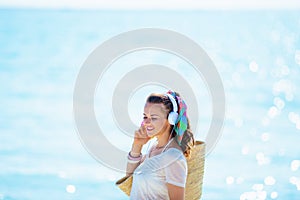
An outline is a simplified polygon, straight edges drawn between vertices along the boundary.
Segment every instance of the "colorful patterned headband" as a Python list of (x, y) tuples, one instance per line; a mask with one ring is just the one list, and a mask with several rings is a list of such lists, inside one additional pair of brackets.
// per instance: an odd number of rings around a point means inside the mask
[(177, 98), (178, 105), (179, 103), (178, 110), (178, 117), (174, 126), (174, 129), (176, 133), (176, 138), (179, 145), (181, 146), (181, 142), (183, 137), (184, 132), (187, 130), (187, 126), (188, 124), (186, 110), (187, 112), (187, 107), (184, 101), (180, 96), (176, 96), (176, 93), (173, 91), (169, 90), (167, 93), (172, 95), (176, 100)]

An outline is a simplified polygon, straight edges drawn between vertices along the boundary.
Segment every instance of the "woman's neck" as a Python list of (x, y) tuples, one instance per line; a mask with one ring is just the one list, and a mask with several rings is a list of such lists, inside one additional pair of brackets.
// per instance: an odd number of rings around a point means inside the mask
[(158, 144), (157, 142), (157, 147), (164, 147), (169, 142), (171, 134), (169, 130), (166, 131), (162, 134), (158, 136), (157, 135), (157, 140)]

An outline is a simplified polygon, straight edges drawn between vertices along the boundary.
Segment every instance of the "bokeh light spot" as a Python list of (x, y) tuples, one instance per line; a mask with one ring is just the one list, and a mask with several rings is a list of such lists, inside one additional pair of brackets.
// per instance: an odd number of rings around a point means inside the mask
[(254, 184), (252, 187), (253, 190), (258, 191), (262, 191), (264, 187), (263, 184)]
[(292, 171), (297, 171), (300, 166), (300, 160), (294, 160), (291, 162), (291, 166), (290, 166)]
[(272, 192), (270, 195), (270, 196), (272, 199), (276, 199), (278, 197), (278, 193), (276, 192)]
[(249, 65), (249, 67), (250, 71), (255, 72), (257, 72), (259, 68), (257, 63), (255, 61), (251, 61)]
[(270, 140), (270, 134), (267, 132), (263, 133), (261, 136), (261, 140), (264, 142), (266, 142)]
[(269, 108), (268, 115), (270, 118), (274, 118), (275, 116), (279, 115), (280, 112), (277, 107), (273, 106)]
[(286, 149), (283, 148), (279, 149), (278, 154), (280, 156), (284, 156), (285, 154), (285, 150)]
[(291, 81), (286, 79), (282, 79), (277, 82), (274, 83), (273, 88), (273, 95), (279, 95), (281, 93), (285, 94), (285, 99), (288, 101), (292, 101), (294, 99), (294, 95), (293, 93), (295, 88)]
[(274, 104), (278, 109), (282, 110), (284, 108), (285, 104), (285, 103), (281, 98), (277, 97), (275, 97), (274, 100)]
[(240, 196), (240, 200), (255, 200), (256, 198), (256, 193), (254, 192), (245, 192), (241, 195)]
[(229, 176), (226, 178), (226, 183), (229, 185), (233, 184), (235, 179), (233, 178), (235, 177)]
[(297, 121), (296, 126), (297, 129), (300, 130), (300, 121)]
[(274, 185), (276, 182), (275, 178), (271, 176), (267, 176), (264, 180), (264, 183), (267, 185)]
[(246, 145), (242, 147), (242, 153), (243, 155), (247, 155), (249, 152), (249, 147)]
[(265, 153), (260, 152), (256, 154), (256, 157), (258, 165), (266, 165), (270, 163), (270, 158), (267, 157), (263, 154)]
[(73, 185), (67, 185), (66, 187), (66, 191), (69, 193), (75, 193), (76, 189), (77, 188)]
[(293, 123), (298, 123), (296, 122), (300, 121), (300, 119), (299, 115), (293, 112), (290, 112), (288, 115), (289, 120)]

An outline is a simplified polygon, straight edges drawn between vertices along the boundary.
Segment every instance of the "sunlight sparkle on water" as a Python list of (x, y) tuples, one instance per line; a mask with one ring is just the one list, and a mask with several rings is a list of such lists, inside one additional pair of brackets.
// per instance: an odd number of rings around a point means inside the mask
[(293, 112), (290, 112), (288, 116), (290, 121), (293, 123), (298, 123), (296, 122), (300, 121), (300, 118), (298, 114)]
[(256, 198), (256, 193), (254, 192), (245, 192), (241, 195), (240, 196), (240, 200), (255, 200)]
[(247, 155), (249, 152), (249, 147), (246, 145), (242, 147), (242, 153), (243, 155)]
[(255, 61), (251, 61), (249, 65), (249, 67), (250, 71), (255, 72), (257, 72), (259, 68), (257, 63)]
[(266, 165), (270, 163), (270, 158), (266, 157), (262, 152), (260, 152), (256, 154), (256, 157), (258, 165)]
[(271, 196), (272, 199), (276, 199), (278, 197), (278, 193), (276, 192), (272, 192), (270, 196)]
[(270, 134), (266, 132), (267, 133), (263, 133), (261, 136), (261, 140), (264, 142), (266, 142), (270, 140)]
[(268, 115), (270, 118), (274, 118), (276, 116), (280, 114), (280, 111), (277, 107), (273, 106), (269, 108)]
[(286, 149), (283, 148), (279, 149), (278, 154), (278, 156), (284, 156), (285, 154), (285, 150)]
[(75, 193), (76, 189), (77, 188), (73, 185), (67, 185), (66, 187), (66, 191), (69, 193)]
[(267, 196), (267, 195), (266, 191), (259, 191), (253, 192), (254, 191), (250, 192), (245, 192), (240, 196), (240, 200), (265, 200)]
[(299, 180), (297, 177), (293, 176), (291, 178), (290, 176), (289, 182), (292, 184), (296, 184), (300, 181)]
[(288, 115), (289, 120), (293, 123), (294, 123), (297, 129), (300, 130), (300, 119), (299, 114), (292, 112), (291, 111)]
[(289, 75), (290, 71), (289, 67), (286, 65), (279, 64), (282, 66), (276, 68), (271, 71), (271, 73), (272, 77), (277, 78), (281, 78), (285, 76)]
[(296, 127), (299, 131), (300, 129), (300, 122), (299, 120), (296, 124)]
[(252, 187), (253, 190), (258, 191), (262, 191), (264, 187), (264, 185), (262, 184), (254, 184)]
[(264, 183), (267, 185), (274, 185), (276, 182), (275, 178), (271, 176), (267, 176), (264, 180)]
[(288, 101), (292, 101), (294, 97), (294, 93), (293, 95), (294, 90), (294, 86), (290, 80), (284, 79), (283, 79), (279, 80), (280, 81), (274, 83), (273, 88), (273, 94), (275, 95), (279, 95), (280, 93), (284, 93), (285, 95), (285, 99)]
[(300, 160), (293, 160), (291, 163), (291, 170), (293, 171), (297, 171), (300, 166)]
[(62, 171), (59, 171), (58, 174), (59, 177), (63, 179), (66, 178), (66, 173)]
[(229, 185), (233, 184), (234, 182), (234, 177), (230, 176), (229, 175), (226, 179), (226, 183)]
[(281, 98), (277, 97), (275, 97), (273, 101), (275, 106), (279, 109), (282, 110), (284, 108), (285, 104), (285, 103)]
[(290, 183), (296, 186), (297, 190), (300, 190), (300, 179), (294, 176), (292, 176), (292, 178), (291, 176), (289, 180), (290, 182)]

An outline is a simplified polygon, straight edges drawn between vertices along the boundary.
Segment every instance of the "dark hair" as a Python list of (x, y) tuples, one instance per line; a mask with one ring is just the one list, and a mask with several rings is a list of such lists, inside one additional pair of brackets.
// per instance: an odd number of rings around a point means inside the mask
[[(190, 124), (188, 119), (187, 130), (184, 132), (183, 137), (181, 143), (181, 148), (185, 157), (189, 157), (191, 152), (191, 150), (194, 145), (194, 139), (193, 134), (190, 128)], [(166, 96), (163, 94), (152, 94), (147, 98), (146, 102), (149, 103), (159, 104), (162, 103), (167, 111), (169, 113), (173, 111), (173, 105), (171, 101), (168, 96)], [(171, 137), (175, 137), (176, 136), (176, 132), (174, 130)], [(179, 93), (175, 92), (176, 96), (180, 96)], [(178, 102), (176, 97), (175, 99), (178, 107)], [(171, 127), (173, 131), (174, 126), (172, 124)]]

